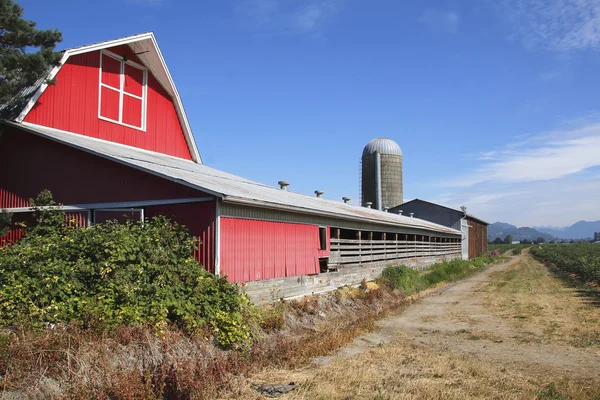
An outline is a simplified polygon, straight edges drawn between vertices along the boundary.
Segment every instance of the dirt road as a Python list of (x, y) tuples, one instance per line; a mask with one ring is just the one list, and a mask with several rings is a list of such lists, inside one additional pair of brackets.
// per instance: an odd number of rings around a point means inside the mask
[(435, 292), (409, 306), (400, 314), (380, 321), (375, 331), (356, 339), (352, 345), (342, 349), (332, 356), (317, 359), (313, 367), (295, 371), (271, 371), (264, 374), (264, 378), (290, 377), (301, 384), (300, 388), (284, 398), (343, 398), (347, 399), (370, 398), (523, 398), (589, 398), (600, 394), (600, 310), (577, 296), (575, 291), (551, 275), (547, 269), (524, 253), (503, 263), (492, 266), (483, 272)]

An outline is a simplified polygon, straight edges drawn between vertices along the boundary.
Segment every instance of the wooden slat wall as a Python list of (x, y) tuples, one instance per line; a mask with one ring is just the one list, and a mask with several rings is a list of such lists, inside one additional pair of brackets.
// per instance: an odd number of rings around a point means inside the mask
[(370, 263), (378, 261), (420, 258), (440, 257), (454, 255), (459, 256), (461, 252), (461, 245), (459, 241), (451, 242), (432, 241), (388, 240), (366, 240), (336, 239), (332, 238), (329, 264), (340, 265)]

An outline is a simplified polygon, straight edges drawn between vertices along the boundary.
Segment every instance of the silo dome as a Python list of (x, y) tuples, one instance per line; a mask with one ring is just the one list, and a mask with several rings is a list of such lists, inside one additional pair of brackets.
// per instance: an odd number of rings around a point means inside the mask
[(361, 160), (361, 204), (365, 206), (370, 203), (380, 210), (394, 207), (403, 203), (403, 197), (402, 166), (403, 157), (401, 147), (394, 141), (387, 138), (375, 138), (366, 145), (363, 150)]
[(366, 145), (363, 150), (362, 156), (373, 154), (378, 151), (383, 155), (389, 155), (402, 156), (402, 151), (399, 145), (394, 141), (390, 139), (386, 138), (375, 138)]

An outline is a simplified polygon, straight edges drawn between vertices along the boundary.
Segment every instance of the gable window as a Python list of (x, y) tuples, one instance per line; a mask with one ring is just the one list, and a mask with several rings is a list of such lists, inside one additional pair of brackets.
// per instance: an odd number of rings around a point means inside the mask
[(145, 131), (146, 127), (147, 70), (147, 69), (136, 63), (124, 60), (123, 57), (104, 51), (100, 51), (99, 103), (98, 115), (100, 119), (106, 120)]

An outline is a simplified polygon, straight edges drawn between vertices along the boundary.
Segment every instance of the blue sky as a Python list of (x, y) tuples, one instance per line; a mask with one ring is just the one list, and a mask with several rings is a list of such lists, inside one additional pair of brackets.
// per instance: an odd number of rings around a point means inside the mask
[(502, 221), (520, 225), (570, 225), (578, 220), (600, 220), (600, 0), (509, 0), (402, 2), (391, 0), (239, 0), (207, 1), (160, 0), (105, 0), (101, 2), (21, 0), (26, 17), (37, 22), (40, 28), (57, 28), (63, 32), (62, 49), (153, 30), (183, 100), (205, 164), (274, 186), (280, 180), (291, 181), (290, 190), (311, 194), (316, 189), (324, 190), (326, 198), (337, 199), (348, 195), (358, 202), (358, 170), (362, 147), (374, 137), (390, 137), (399, 143), (404, 153), (404, 198), (421, 198), (455, 207), (465, 204), (469, 212), (491, 222)]

